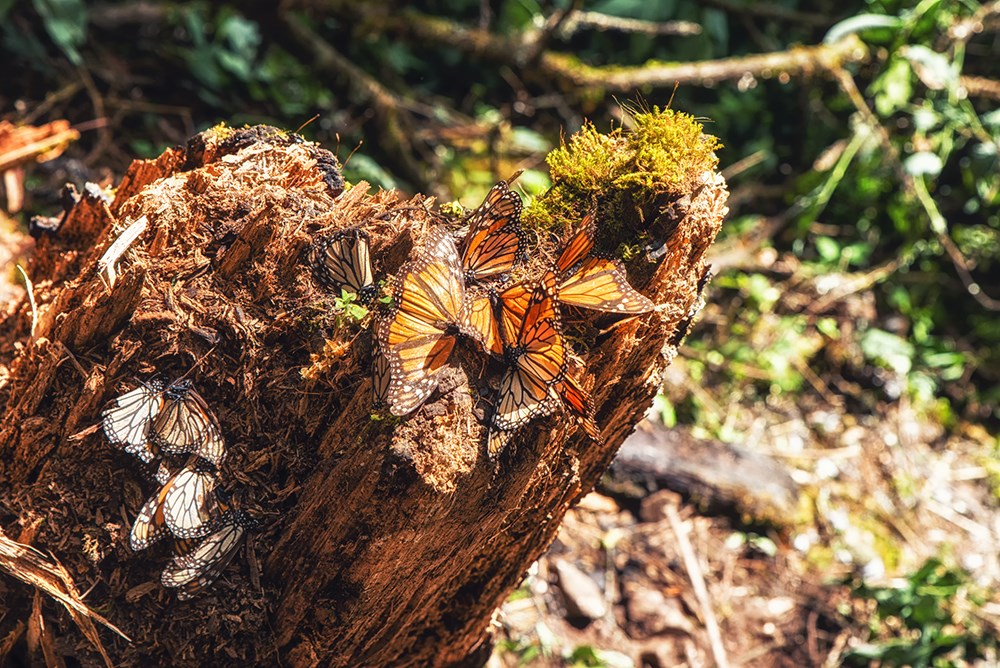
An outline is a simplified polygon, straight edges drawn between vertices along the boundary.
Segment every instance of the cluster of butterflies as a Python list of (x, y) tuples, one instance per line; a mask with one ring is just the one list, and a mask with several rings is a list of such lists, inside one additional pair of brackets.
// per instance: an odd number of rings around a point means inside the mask
[[(188, 380), (180, 379), (169, 384), (154, 378), (112, 400), (102, 413), (102, 430), (111, 442), (148, 465), (157, 467), (153, 477), (160, 487), (143, 505), (132, 526), (129, 542), (134, 551), (144, 550), (164, 538), (174, 538), (173, 557), (162, 573), (161, 582), (165, 587), (176, 588), (179, 600), (187, 600), (214, 581), (234, 557), (246, 531), (256, 527), (256, 521), (244, 511), (232, 507), (232, 496), (224, 491), (218, 471), (226, 456), (226, 446), (216, 417)], [(182, 464), (171, 466), (169, 460), (181, 460)]]
[[(445, 227), (434, 227), (394, 277), (391, 305), (376, 315), (374, 329), (373, 402), (376, 409), (386, 407), (393, 416), (406, 416), (423, 404), (436, 388), (460, 336), (472, 339), (488, 354), (503, 362), (504, 370), (489, 421), (489, 454), (494, 455), (510, 441), (512, 433), (533, 419), (553, 413), (560, 405), (580, 419), (590, 438), (601, 441), (588, 394), (568, 373), (568, 346), (563, 334), (560, 307), (571, 306), (630, 316), (654, 311), (656, 304), (630, 286), (620, 262), (594, 254), (596, 226), (594, 211), (587, 214), (577, 231), (567, 241), (554, 265), (535, 283), (513, 283), (510, 273), (527, 261), (527, 237), (520, 223), (522, 201), (505, 180), (493, 186), (483, 203), (463, 220), (469, 230), (459, 245)], [(371, 261), (369, 236), (362, 230), (352, 227), (316, 240), (306, 256), (319, 283), (368, 307), (379, 297)]]

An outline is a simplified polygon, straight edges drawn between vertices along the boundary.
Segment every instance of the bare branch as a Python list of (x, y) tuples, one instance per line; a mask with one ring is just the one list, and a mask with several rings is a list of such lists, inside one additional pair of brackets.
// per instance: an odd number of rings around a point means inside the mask
[(969, 97), (981, 97), (996, 100), (1000, 100), (1000, 81), (989, 79), (984, 77), (968, 76), (961, 76), (959, 80), (960, 85), (965, 89)]
[[(630, 92), (643, 87), (672, 86), (677, 83), (705, 85), (748, 77), (774, 77), (811, 76), (847, 64), (866, 60), (869, 54), (863, 43), (854, 35), (833, 44), (799, 47), (784, 51), (690, 63), (657, 63), (631, 67), (590, 66), (569, 55), (545, 51), (533, 66), (532, 76), (537, 80), (558, 81), (577, 89), (578, 95), (585, 95), (592, 89), (613, 92)], [(524, 38), (507, 38), (441, 18), (411, 11), (388, 14), (378, 14), (354, 4), (348, 6), (334, 1), (330, 9), (353, 15), (354, 20), (365, 19), (373, 30), (389, 31), (418, 42), (429, 42), (451, 46), (470, 56), (506, 63), (514, 68), (520, 65), (519, 53), (525, 48)]]
[(593, 11), (577, 11), (570, 14), (559, 30), (560, 36), (567, 37), (584, 28), (591, 28), (600, 31), (615, 31), (646, 34), (651, 35), (696, 35), (702, 32), (701, 26), (697, 23), (686, 21), (671, 21), (657, 22), (613, 16)]

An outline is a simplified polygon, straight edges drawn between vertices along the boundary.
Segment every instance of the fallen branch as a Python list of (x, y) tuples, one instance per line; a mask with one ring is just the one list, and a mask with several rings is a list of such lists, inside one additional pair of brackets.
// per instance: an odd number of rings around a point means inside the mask
[(38, 127), (26, 126), (16, 127), (6, 122), (0, 122), (0, 173), (21, 164), (34, 160), (44, 161), (57, 157), (69, 143), (79, 138), (79, 132), (70, 126), (68, 121), (60, 120)]

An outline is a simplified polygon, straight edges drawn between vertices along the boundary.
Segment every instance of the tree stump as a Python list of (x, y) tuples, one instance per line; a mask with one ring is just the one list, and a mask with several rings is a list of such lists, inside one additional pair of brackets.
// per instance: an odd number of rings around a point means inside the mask
[[(629, 280), (663, 308), (622, 323), (586, 310), (566, 315), (576, 357), (570, 373), (592, 394), (605, 443), (595, 445), (574, 422), (558, 413), (521, 429), (495, 462), (486, 457), (484, 422), (499, 375), (481, 353), (462, 348), (432, 399), (405, 419), (379, 419), (370, 409), (372, 342), (367, 324), (346, 323), (333, 311), (334, 298), (314, 282), (303, 257), (316, 234), (357, 225), (369, 232), (378, 277), (392, 276), (436, 219), (425, 198), (345, 187), (333, 154), (267, 126), (210, 130), (152, 160), (134, 162), (109, 202), (90, 192), (70, 211), (59, 234), (41, 238), (29, 270), (38, 312), (25, 300), (0, 325), (3, 418), (0, 424), (0, 526), (7, 535), (50, 552), (66, 567), (88, 604), (128, 634), (134, 643), (101, 632), (116, 665), (448, 666), (467, 662), (485, 647), (490, 616), (550, 543), (567, 508), (594, 486), (624, 439), (646, 411), (697, 303), (707, 269), (703, 258), (725, 215), (726, 186), (715, 170), (714, 143), (689, 116), (653, 110), (634, 131), (603, 135), (588, 126), (550, 157), (554, 187), (525, 211), (534, 277), (594, 200), (601, 204), (601, 247), (627, 250)], [(157, 581), (169, 554), (163, 547), (136, 554), (128, 548), (129, 527), (144, 499), (155, 490), (135, 459), (111, 446), (96, 427), (103, 404), (156, 372), (172, 379), (186, 373), (218, 416), (230, 452), (221, 474), (244, 494), (245, 506), (263, 523), (234, 564), (207, 592), (181, 603)], [(127, 223), (143, 216), (149, 226), (118, 262), (118, 280), (111, 291), (97, 275), (97, 261)], [(46, 602), (42, 613), (54, 627), (59, 651), (91, 665), (99, 659), (61, 608)], [(30, 614), (32, 591), (12, 578), (0, 578), (1, 639)], [(653, 263), (643, 244), (660, 257)]]

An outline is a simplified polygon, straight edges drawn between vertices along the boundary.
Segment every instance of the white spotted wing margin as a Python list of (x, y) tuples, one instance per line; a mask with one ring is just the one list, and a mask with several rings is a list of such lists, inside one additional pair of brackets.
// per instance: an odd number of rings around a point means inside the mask
[(148, 548), (169, 534), (163, 515), (163, 508), (164, 498), (169, 488), (169, 483), (149, 498), (142, 507), (134, 522), (130, 533), (129, 542), (131, 549), (137, 552)]
[(437, 387), (438, 377), (447, 366), (458, 335), (471, 331), (467, 323), (464, 275), (459, 255), (453, 239), (445, 229), (438, 227), (429, 232), (423, 245), (398, 272), (393, 295), (394, 307), (389, 315), (380, 320), (376, 328), (377, 346), (388, 365), (388, 384), (384, 397), (392, 415), (403, 417), (417, 409)]
[(151, 441), (166, 454), (176, 455), (192, 453), (217, 467), (221, 466), (226, 454), (225, 445), (217, 419), (200, 394), (187, 382), (176, 382), (163, 391), (163, 406), (153, 421), (150, 433)]
[(370, 240), (367, 233), (357, 228), (350, 228), (333, 234), (314, 243), (310, 249), (307, 258), (319, 283), (337, 291), (336, 297), (343, 291), (353, 293), (360, 304), (367, 306), (373, 302), (378, 292), (374, 282), (370, 253)]

